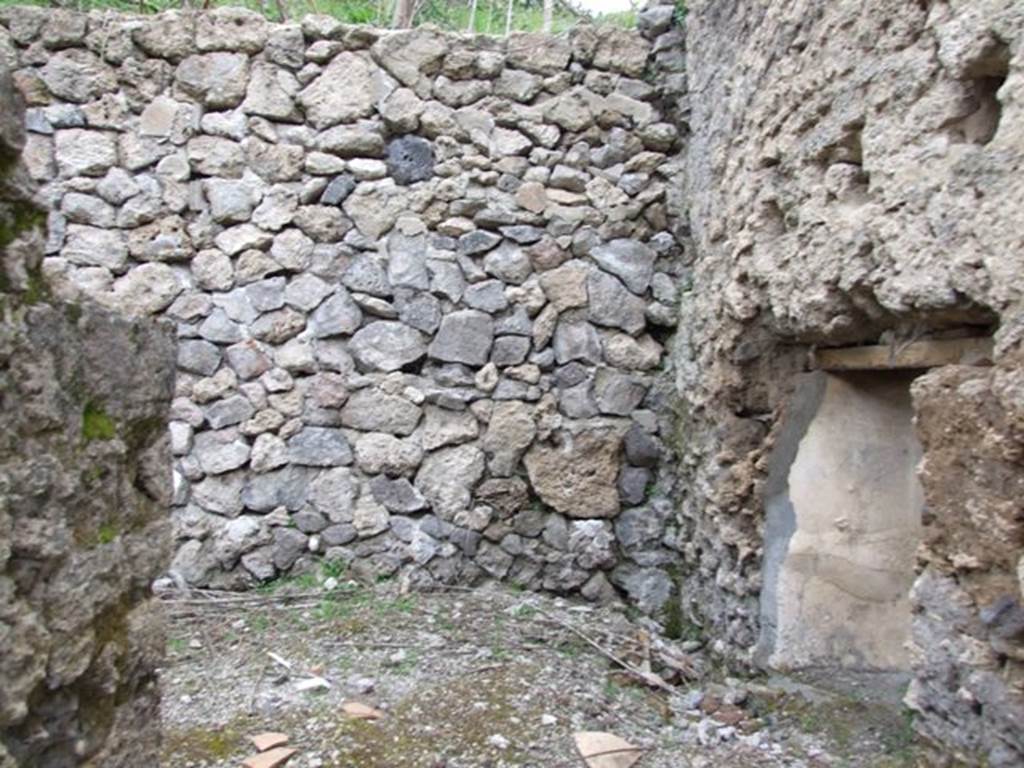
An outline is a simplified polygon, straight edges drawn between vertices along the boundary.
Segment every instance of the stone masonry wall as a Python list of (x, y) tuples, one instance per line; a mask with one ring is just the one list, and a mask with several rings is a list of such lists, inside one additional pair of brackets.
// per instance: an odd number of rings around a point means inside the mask
[(693, 0), (687, 19), (690, 126), (687, 185), (695, 261), (692, 284), (682, 295), (680, 329), (673, 352), (677, 375), (680, 460), (687, 611), (727, 653), (745, 659), (756, 641), (764, 530), (762, 500), (767, 460), (792, 382), (813, 347), (871, 343), (894, 344), (955, 334), (996, 334), (994, 367), (939, 367), (913, 383), (917, 428), (925, 453), (919, 473), (928, 505), (912, 597), (914, 680), (907, 700), (918, 712), (918, 727), (971, 763), (1018, 766), (1024, 758), (1024, 595), (1021, 580), (1024, 522), (1020, 500), (1024, 450), (1024, 311), (1024, 4), (1010, 0), (952, 1), (826, 0)]
[(106, 766), (129, 768), (159, 762), (157, 667), (165, 651), (162, 625), (150, 604), (150, 582), (164, 570), (170, 558), (170, 527), (166, 511), (171, 495), (170, 453), (165, 421), (173, 390), (175, 352), (172, 326), (129, 320), (94, 306), (56, 302), (42, 273), (45, 216), (32, 200), (33, 184), (18, 157), (24, 145), (23, 109), (5, 64), (0, 61), (0, 648), (0, 766)]
[[(278, 25), (242, 9), (134, 17), (19, 8), (0, 11), (0, 51), (16, 64), (15, 81), (28, 102), (26, 162), (53, 211), (44, 272), (55, 288), (137, 314), (172, 318), (180, 336), (177, 388), (170, 430), (175, 459), (173, 520), (179, 548), (172, 567), (191, 584), (235, 588), (306, 567), (322, 554), (375, 576), (398, 574), (430, 583), (505, 578), (524, 586), (607, 598), (615, 584), (646, 610), (658, 608), (673, 590), (670, 485), (664, 470), (663, 343), (674, 327), (679, 244), (671, 211), (681, 188), (674, 113), (658, 79), (679, 90), (683, 53), (624, 30), (580, 27), (567, 37), (466, 38), (426, 29), (389, 33), (316, 16)], [(647, 34), (672, 34), (670, 9)]]

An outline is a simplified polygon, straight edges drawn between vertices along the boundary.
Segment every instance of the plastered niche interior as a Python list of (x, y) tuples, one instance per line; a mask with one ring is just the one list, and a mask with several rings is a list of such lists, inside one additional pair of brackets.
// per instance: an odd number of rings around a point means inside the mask
[(762, 662), (778, 669), (837, 665), (856, 670), (906, 670), (909, 663), (906, 647), (911, 627), (910, 589), (914, 578), (914, 554), (921, 535), (922, 493), (914, 472), (921, 453), (914, 431), (909, 387), (914, 372), (817, 372), (804, 376), (797, 387), (788, 425), (775, 449), (767, 509), (765, 586), (759, 654)]

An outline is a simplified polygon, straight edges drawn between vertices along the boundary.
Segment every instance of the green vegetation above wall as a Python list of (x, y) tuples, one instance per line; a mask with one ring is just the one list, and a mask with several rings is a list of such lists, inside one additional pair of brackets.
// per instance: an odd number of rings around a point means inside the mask
[[(0, 0), (0, 7), (14, 5), (35, 5), (49, 7), (61, 7), (84, 11), (108, 9), (149, 14), (177, 8), (207, 8), (226, 5), (243, 6), (262, 13), (272, 20), (291, 19), (318, 13), (330, 15), (349, 23), (392, 27), (397, 0), (207, 0), (203, 2), (189, 2), (185, 0), (76, 0), (72, 3), (43, 0)], [(506, 25), (513, 31), (542, 31), (544, 27), (544, 0), (412, 0), (413, 26), (433, 24), (447, 30), (499, 35), (506, 33)], [(558, 34), (581, 21), (631, 28), (635, 27), (635, 11), (629, 10), (617, 13), (594, 14), (568, 0), (553, 0), (551, 32)]]

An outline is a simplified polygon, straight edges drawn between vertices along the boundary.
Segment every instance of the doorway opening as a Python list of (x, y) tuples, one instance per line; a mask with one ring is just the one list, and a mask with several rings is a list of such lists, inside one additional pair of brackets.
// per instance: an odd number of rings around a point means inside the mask
[(909, 668), (907, 645), (911, 628), (910, 590), (914, 576), (914, 554), (920, 540), (923, 497), (915, 472), (921, 450), (914, 432), (910, 385), (919, 370), (821, 371), (801, 375), (789, 413), (774, 448), (766, 504), (765, 561), (761, 605), (762, 632), (757, 652), (759, 662), (774, 669), (793, 670), (826, 667), (860, 671), (899, 672)]

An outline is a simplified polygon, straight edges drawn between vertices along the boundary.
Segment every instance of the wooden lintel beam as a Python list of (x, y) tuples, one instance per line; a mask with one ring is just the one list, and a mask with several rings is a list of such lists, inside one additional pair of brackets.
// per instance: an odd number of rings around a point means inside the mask
[(989, 336), (953, 339), (925, 340), (903, 344), (821, 349), (812, 354), (812, 367), (816, 369), (835, 371), (917, 369), (956, 364), (973, 365), (992, 364), (993, 342)]

